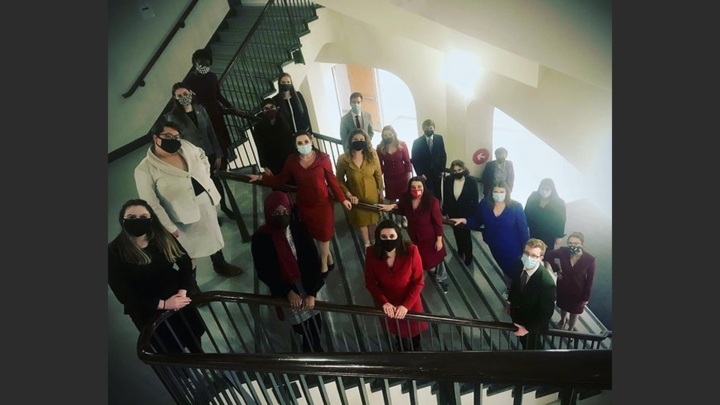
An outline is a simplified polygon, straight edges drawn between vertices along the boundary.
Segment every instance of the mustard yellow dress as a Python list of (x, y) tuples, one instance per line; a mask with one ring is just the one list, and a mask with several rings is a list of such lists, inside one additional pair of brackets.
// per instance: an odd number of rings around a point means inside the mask
[[(361, 203), (376, 204), (380, 203), (378, 196), (379, 190), (383, 190), (383, 181), (379, 158), (376, 152), (372, 149), (373, 160), (369, 161), (365, 158), (360, 168), (352, 162), (351, 152), (347, 152), (338, 159), (336, 174), (340, 187), (344, 193), (348, 192), (357, 197)], [(348, 212), (351, 226), (356, 227), (362, 227), (374, 224), (379, 223), (380, 215), (379, 211), (373, 211), (355, 208)]]

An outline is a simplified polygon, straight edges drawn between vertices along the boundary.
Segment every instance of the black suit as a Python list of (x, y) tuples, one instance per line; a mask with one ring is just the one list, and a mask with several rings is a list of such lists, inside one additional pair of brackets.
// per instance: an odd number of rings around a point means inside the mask
[[(511, 309), (512, 321), (525, 327), (530, 332), (520, 339), (525, 349), (532, 350), (536, 348), (542, 349), (542, 345), (539, 339), (539, 334), (545, 332), (549, 329), (548, 325), (554, 311), (554, 304), (556, 296), (556, 285), (548, 270), (541, 265), (527, 281), (521, 292), (521, 276), (514, 280), (511, 286), (508, 299)], [(522, 268), (522, 264), (518, 259), (518, 265)]]
[[(466, 175), (462, 191), (458, 199), (455, 199), (454, 192), (455, 179), (451, 176), (445, 178), (444, 186), (443, 213), (452, 218), (466, 218), (473, 217), (477, 208), (479, 197), (478, 187), (475, 178)], [(464, 259), (465, 264), (469, 266), (472, 262), (472, 243), (470, 229), (466, 227), (453, 227), (453, 230), (457, 244), (459, 253)]]
[(431, 154), (428, 144), (427, 137), (423, 135), (413, 142), (411, 160), (416, 173), (419, 176), (425, 175), (427, 179), (427, 187), (432, 190), (436, 197), (440, 200), (441, 184), (441, 180), (440, 176), (446, 167), (447, 156), (442, 136), (438, 134), (433, 134), (433, 148)]

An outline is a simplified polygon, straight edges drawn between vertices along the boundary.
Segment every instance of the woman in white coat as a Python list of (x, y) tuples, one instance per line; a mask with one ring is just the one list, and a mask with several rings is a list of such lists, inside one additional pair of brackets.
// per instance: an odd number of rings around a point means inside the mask
[(194, 268), (196, 258), (211, 256), (214, 270), (219, 274), (225, 276), (235, 276), (243, 273), (242, 269), (227, 262), (224, 258), (222, 251), (224, 243), (218, 221), (216, 208), (220, 200), (220, 195), (210, 176), (210, 164), (203, 150), (182, 139), (180, 127), (172, 122), (162, 122), (155, 125), (152, 130), (152, 143), (146, 156), (135, 170), (135, 179), (139, 197), (148, 202), (155, 212), (162, 225), (176, 237), (192, 259)]

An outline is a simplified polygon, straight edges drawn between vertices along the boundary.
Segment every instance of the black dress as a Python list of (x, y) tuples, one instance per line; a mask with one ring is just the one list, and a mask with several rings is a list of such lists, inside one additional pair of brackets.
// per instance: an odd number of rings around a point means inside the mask
[(530, 196), (525, 207), (525, 214), (529, 230), (530, 237), (542, 240), (547, 246), (547, 251), (555, 249), (555, 239), (563, 237), (565, 233), (566, 213), (565, 201), (553, 195), (547, 204), (544, 208), (540, 206), (541, 195), (536, 190)]
[(286, 100), (284, 97), (282, 92), (275, 95), (273, 98), (278, 108), (278, 118), (282, 119), (287, 124), (290, 134), (306, 130), (312, 131), (312, 129), (307, 105), (302, 94), (296, 91), (295, 93), (298, 97), (292, 97)]
[[(151, 258), (151, 263), (147, 265), (134, 265), (126, 262), (109, 248), (108, 283), (117, 299), (124, 307), (124, 313), (129, 316), (140, 332), (161, 310), (156, 309), (160, 300), (165, 300), (176, 294), (178, 290), (185, 289), (189, 294), (198, 290), (192, 271), (192, 263), (190, 257), (186, 254), (173, 263), (169, 262), (159, 248), (151, 243), (144, 250)], [(160, 342), (153, 340), (152, 342), (158, 352), (180, 352), (184, 346), (191, 352), (202, 352), (199, 343), (205, 329), (199, 314), (194, 306), (187, 306), (177, 313), (170, 316), (167, 321), (159, 326), (155, 333)], [(180, 267), (178, 272), (173, 265)]]

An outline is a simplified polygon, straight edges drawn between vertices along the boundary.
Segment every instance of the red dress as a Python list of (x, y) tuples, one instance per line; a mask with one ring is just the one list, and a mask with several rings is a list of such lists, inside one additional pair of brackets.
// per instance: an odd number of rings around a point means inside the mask
[[(424, 313), (420, 295), (424, 285), (421, 259), (416, 246), (409, 243), (406, 247), (406, 256), (396, 258), (391, 270), (387, 264), (386, 259), (378, 259), (372, 253), (373, 246), (367, 247), (366, 252), (365, 279), (366, 287), (373, 297), (376, 303), (381, 306), (388, 302), (396, 306), (403, 305), (409, 312)], [(404, 338), (418, 335), (428, 329), (428, 324), (423, 322), (391, 319), (387, 318), (387, 324), (383, 319), (381, 322), (383, 329)]]
[(424, 270), (429, 270), (440, 264), (446, 255), (445, 243), (439, 252), (435, 250), (435, 243), (438, 236), (444, 235), (442, 220), (439, 201), (433, 197), (431, 203), (431, 210), (424, 209), (421, 202), (417, 209), (413, 210), (411, 200), (404, 195), (400, 200), (398, 204), (399, 209), (406, 217), (408, 221), (408, 226), (407, 231), (412, 242), (418, 247), (422, 261)]
[(329, 156), (319, 150), (315, 150), (316, 156), (312, 164), (307, 168), (303, 168), (300, 164), (299, 153), (292, 154), (287, 158), (282, 172), (274, 176), (263, 176), (263, 183), (272, 186), (277, 186), (287, 183), (290, 179), (294, 180), (297, 186), (297, 197), (296, 204), (297, 212), (302, 222), (306, 224), (312, 237), (317, 240), (325, 242), (330, 240), (334, 234), (334, 210), (332, 198), (328, 188), (328, 184), (336, 200), (342, 202), (346, 200), (334, 174)]
[(409, 154), (409, 150), (405, 142), (400, 141), (400, 145), (402, 149), (398, 148), (396, 152), (392, 154), (383, 154), (380, 150), (380, 145), (376, 148), (380, 161), (385, 183), (385, 198), (391, 200), (396, 200), (400, 198), (403, 193), (405, 193), (408, 186), (408, 182), (412, 174), (412, 166)]
[[(557, 283), (557, 306), (563, 310), (572, 314), (582, 314), (584, 310), (583, 302), (589, 301), (596, 270), (596, 262), (594, 257), (585, 251), (574, 266), (571, 265), (571, 253), (568, 247), (562, 247), (558, 249), (549, 251), (545, 255), (544, 260), (550, 263), (554, 272), (562, 271), (562, 278), (558, 278)], [(560, 265), (556, 264), (556, 258)]]

